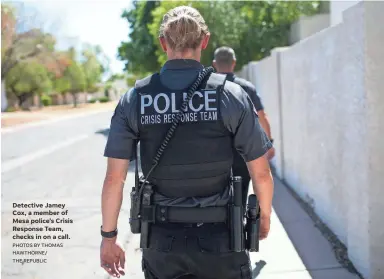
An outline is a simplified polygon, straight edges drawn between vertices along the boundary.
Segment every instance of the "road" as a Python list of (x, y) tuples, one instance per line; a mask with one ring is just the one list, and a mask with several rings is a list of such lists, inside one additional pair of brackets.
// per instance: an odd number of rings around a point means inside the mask
[[(12, 132), (2, 133), (2, 252), (2, 278), (7, 279), (88, 279), (109, 278), (99, 265), (100, 226), (101, 222), (100, 204), (102, 185), (106, 168), (106, 159), (102, 156), (112, 111), (99, 113), (21, 129)], [(333, 255), (330, 245), (315, 227), (310, 219), (295, 202), (281, 183), (277, 181), (275, 199), (275, 210), (272, 217), (272, 227), (269, 239), (261, 243), (261, 253), (252, 253), (251, 258), (254, 270), (254, 278), (264, 279), (291, 278), (299, 279), (322, 278), (352, 279), (356, 277), (342, 268)], [(13, 235), (25, 233), (12, 231), (14, 225), (14, 203), (55, 203), (64, 204), (69, 213), (64, 218), (73, 219), (73, 223), (59, 224), (63, 231), (61, 235), (68, 234), (71, 239), (57, 240), (44, 240), (45, 243), (63, 243), (63, 248), (59, 247), (41, 248), (37, 249), (13, 247), (14, 243), (38, 243), (34, 240), (13, 240)], [(134, 180), (134, 169), (130, 168), (124, 190), (124, 200), (119, 219), (119, 241), (126, 250), (126, 279), (143, 279), (140, 261), (139, 238), (130, 233), (128, 221), (129, 215), (129, 192)], [(30, 263), (22, 264), (12, 262), (16, 258), (39, 258), (38, 256), (26, 256), (14, 255), (15, 251), (38, 250), (47, 251), (47, 256), (39, 256), (47, 259), (47, 263)], [(15, 224), (19, 227), (43, 227), (46, 225)]]

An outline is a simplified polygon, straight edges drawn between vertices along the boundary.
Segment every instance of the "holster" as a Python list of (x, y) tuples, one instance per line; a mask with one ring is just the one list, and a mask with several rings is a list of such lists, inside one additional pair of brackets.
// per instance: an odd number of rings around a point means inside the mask
[(259, 240), (260, 218), (260, 209), (258, 201), (256, 195), (253, 194), (248, 197), (248, 200), (246, 214), (246, 224), (245, 228), (246, 234), (246, 249), (250, 252), (258, 252), (259, 250)]
[(130, 209), (130, 217), (129, 221), (131, 232), (134, 234), (139, 234), (141, 230), (140, 210), (140, 206), (139, 199), (140, 197), (138, 192), (135, 187), (132, 187), (132, 189), (130, 195), (131, 206)]
[(130, 219), (129, 224), (130, 222), (131, 232), (134, 234), (141, 234), (140, 243), (140, 248), (145, 249), (149, 247), (149, 243), (150, 225), (153, 221), (147, 218), (143, 218), (142, 214), (145, 213), (152, 208), (153, 204), (152, 203), (154, 191), (153, 189), (153, 185), (149, 183), (142, 179), (140, 179), (138, 188), (141, 189), (137, 192), (133, 187), (131, 194), (131, 200)]

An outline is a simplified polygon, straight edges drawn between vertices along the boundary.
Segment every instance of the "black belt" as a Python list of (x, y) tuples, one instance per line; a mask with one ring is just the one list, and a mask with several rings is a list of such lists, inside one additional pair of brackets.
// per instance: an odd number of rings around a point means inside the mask
[(178, 207), (154, 206), (143, 206), (142, 211), (142, 221), (150, 222), (155, 223), (223, 223), (227, 222), (228, 218), (228, 207), (204, 207), (200, 208)]

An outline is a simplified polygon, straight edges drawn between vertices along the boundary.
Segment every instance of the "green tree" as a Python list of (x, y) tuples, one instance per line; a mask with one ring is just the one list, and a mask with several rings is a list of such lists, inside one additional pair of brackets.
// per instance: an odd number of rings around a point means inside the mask
[(159, 6), (160, 1), (134, 1), (133, 4), (134, 8), (128, 11), (127, 10), (123, 12), (122, 17), (127, 20), (132, 31), (129, 35), (129, 42), (122, 42), (118, 50), (118, 56), (121, 60), (126, 62), (125, 66), (125, 70), (134, 73), (152, 72), (157, 71), (161, 68), (156, 55), (156, 42), (157, 38), (154, 38), (149, 32), (148, 25), (151, 24), (153, 19), (152, 12), (155, 8)]
[[(158, 37), (159, 28), (161, 24), (164, 14), (171, 9), (178, 6), (191, 6), (197, 9), (203, 16), (211, 34), (210, 42), (206, 50), (202, 52), (201, 62), (205, 65), (211, 65), (214, 50), (218, 47), (224, 45), (229, 45), (235, 48), (239, 47), (242, 34), (248, 29), (244, 16), (239, 15), (237, 9), (235, 9), (235, 2), (229, 1), (224, 2), (220, 1), (172, 1), (162, 2), (153, 12), (153, 22), (149, 26), (150, 32), (154, 39)], [(162, 50), (160, 45), (157, 41), (156, 46), (157, 50), (156, 51), (159, 63), (162, 64), (167, 60), (166, 54)]]
[[(191, 6), (199, 10), (208, 25), (211, 35), (208, 47), (202, 54), (201, 61), (203, 65), (211, 65), (213, 54), (216, 48), (224, 45), (232, 47), (237, 55), (237, 70), (250, 61), (257, 60), (269, 55), (271, 50), (276, 47), (288, 45), (289, 29), (292, 23), (302, 15), (311, 15), (319, 12), (319, 1), (161, 1), (160, 3), (140, 2), (135, 3), (135, 8), (122, 15), (129, 21), (132, 31), (130, 35), (131, 42), (122, 44), (119, 49), (120, 59), (128, 61), (128, 70), (140, 76), (144, 73), (158, 71), (160, 67), (166, 60), (166, 56), (158, 42), (158, 32), (164, 14), (173, 7), (184, 5)], [(146, 35), (140, 35), (149, 33), (153, 39), (148, 39)]]
[(74, 102), (74, 107), (77, 107), (77, 101), (78, 93), (83, 92), (85, 91), (87, 84), (86, 77), (83, 70), (81, 66), (78, 62), (74, 61), (72, 61), (71, 65), (67, 67), (67, 68), (64, 73), (64, 81), (60, 82), (60, 84), (59, 85), (64, 87), (68, 85), (69, 83), (69, 87), (68, 91), (72, 94)]
[(71, 84), (69, 80), (66, 76), (62, 76), (62, 77), (54, 79), (53, 85), (54, 87), (54, 91), (57, 93), (63, 94), (69, 92), (71, 87)]
[(1, 56), (2, 62), (5, 57), (5, 53), (12, 43), (14, 34), (15, 34), (16, 22), (15, 10), (14, 7), (6, 3), (1, 3)]
[[(51, 34), (45, 33), (40, 29), (33, 26), (35, 25), (27, 26), (18, 15), (18, 11), (11, 4), (1, 4), (2, 22), (2, 48), (1, 71), (1, 79), (3, 80), (11, 69), (18, 64), (31, 58), (33, 58), (42, 53), (46, 56), (51, 55), (54, 49), (55, 39)], [(16, 32), (17, 28), (22, 28), (27, 30), (20, 33)]]
[(19, 107), (26, 108), (24, 105), (24, 102), (35, 94), (37, 94), (40, 96), (44, 93), (50, 93), (52, 89), (52, 83), (49, 77), (48, 72), (44, 66), (36, 62), (23, 62), (19, 63), (8, 72), (6, 79), (7, 94), (12, 94), (17, 97)]
[(117, 80), (120, 80), (125, 78), (125, 75), (123, 74), (113, 74), (108, 78), (107, 82), (113, 82)]
[(236, 7), (245, 18), (248, 26), (247, 30), (244, 32), (240, 42), (240, 47), (235, 48), (237, 55), (238, 65), (237, 69), (252, 60), (259, 60), (269, 55), (272, 49), (279, 46), (285, 46), (289, 45), (289, 34), (291, 25), (302, 15), (312, 15), (319, 12), (319, 1), (249, 1), (241, 3), (235, 2)]
[(82, 66), (85, 77), (86, 83), (86, 91), (90, 93), (94, 93), (98, 90), (97, 83), (100, 82), (103, 71), (103, 67), (101, 63), (98, 59), (96, 50), (94, 48), (88, 47), (88, 48), (84, 50), (82, 54), (83, 54), (84, 60), (82, 63)]

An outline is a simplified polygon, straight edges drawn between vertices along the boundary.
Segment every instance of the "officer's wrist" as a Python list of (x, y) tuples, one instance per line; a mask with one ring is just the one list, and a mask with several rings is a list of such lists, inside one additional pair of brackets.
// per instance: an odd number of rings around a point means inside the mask
[(101, 239), (105, 242), (111, 243), (115, 243), (117, 239), (117, 236), (116, 236), (112, 238), (101, 237), (103, 238)]
[(264, 219), (265, 218), (270, 218), (272, 211), (272, 209), (270, 208), (266, 208), (260, 207), (260, 218)]
[(107, 239), (111, 239), (116, 238), (116, 237), (118, 233), (118, 229), (116, 228), (113, 230), (105, 230), (102, 225), (100, 228), (100, 232), (102, 237)]
[(270, 219), (271, 218), (271, 214), (265, 213), (263, 214), (262, 212), (260, 215), (260, 219)]

